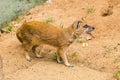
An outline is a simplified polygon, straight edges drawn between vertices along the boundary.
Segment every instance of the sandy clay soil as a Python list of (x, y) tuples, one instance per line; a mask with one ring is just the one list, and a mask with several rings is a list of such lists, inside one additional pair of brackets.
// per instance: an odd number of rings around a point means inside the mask
[[(32, 9), (24, 15), (19, 18), (15, 21), (11, 22), (12, 25), (15, 26), (13, 31), (10, 33), (4, 33), (0, 35), (0, 53), (1, 57), (0, 59), (3, 63), (2, 64), (0, 60), (0, 68), (3, 66), (3, 71), (0, 69), (0, 80), (3, 76), (3, 80), (114, 80), (113, 75), (120, 67), (120, 0), (52, 0), (52, 3), (45, 3), (36, 7)], [(58, 64), (54, 59), (54, 54), (55, 50), (54, 48), (50, 46), (46, 46), (46, 48), (44, 54), (42, 54), (46, 57), (39, 59), (40, 58), (35, 58), (30, 62), (26, 61), (24, 55), (24, 51), (22, 47), (21, 48), (21, 43), (16, 39), (15, 32), (16, 30), (23, 22), (28, 21), (36, 20), (43, 21), (47, 20), (48, 18), (52, 18), (53, 21), (51, 23), (58, 26), (62, 25), (62, 26), (66, 27), (72, 24), (72, 22), (81, 18), (85, 18), (86, 22), (91, 25), (95, 27), (95, 31), (92, 34), (96, 37), (89, 41), (87, 41), (88, 45), (89, 46), (83, 47), (81, 42), (80, 44), (76, 41), (69, 47), (68, 54), (69, 61), (75, 66), (71, 68), (66, 67), (62, 64)]]

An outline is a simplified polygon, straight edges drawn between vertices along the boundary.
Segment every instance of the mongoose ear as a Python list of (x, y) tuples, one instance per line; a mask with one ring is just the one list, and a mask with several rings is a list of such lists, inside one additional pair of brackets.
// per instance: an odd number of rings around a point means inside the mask
[(76, 29), (78, 29), (80, 26), (80, 21), (77, 21)]

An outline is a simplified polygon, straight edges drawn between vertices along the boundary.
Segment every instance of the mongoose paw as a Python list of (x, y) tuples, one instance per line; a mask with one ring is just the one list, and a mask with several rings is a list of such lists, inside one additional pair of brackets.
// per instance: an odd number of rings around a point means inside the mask
[(32, 61), (32, 58), (31, 59), (30, 57), (25, 59), (30, 62)]
[(73, 67), (73, 65), (69, 64), (64, 64), (68, 67)]
[(62, 64), (64, 62), (62, 61), (56, 61), (60, 64)]
[(38, 58), (43, 58), (45, 56), (37, 55), (35, 56)]

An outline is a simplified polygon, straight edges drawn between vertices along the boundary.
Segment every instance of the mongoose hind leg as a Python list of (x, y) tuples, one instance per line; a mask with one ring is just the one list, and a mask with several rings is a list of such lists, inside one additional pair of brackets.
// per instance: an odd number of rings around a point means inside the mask
[(39, 46), (37, 45), (32, 48), (34, 48), (34, 52), (37, 58), (43, 58), (42, 54), (43, 50), (43, 46), (41, 45)]

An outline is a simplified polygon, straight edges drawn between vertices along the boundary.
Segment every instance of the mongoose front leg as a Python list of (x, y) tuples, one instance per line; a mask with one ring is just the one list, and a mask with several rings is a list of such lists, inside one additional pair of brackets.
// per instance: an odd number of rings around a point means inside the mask
[(23, 44), (24, 48), (26, 52), (25, 53), (25, 57), (27, 61), (31, 62), (32, 58), (30, 57), (30, 53), (32, 53), (32, 47), (34, 46), (31, 45)]
[(31, 62), (32, 58), (30, 56), (28, 52), (25, 52), (25, 57), (27, 61)]
[(68, 61), (66, 53), (67, 55), (67, 48), (59, 48), (58, 52), (60, 55), (60, 56), (62, 59), (64, 63), (67, 67), (73, 67), (73, 65), (71, 65)]

